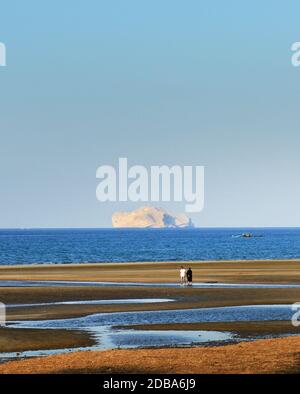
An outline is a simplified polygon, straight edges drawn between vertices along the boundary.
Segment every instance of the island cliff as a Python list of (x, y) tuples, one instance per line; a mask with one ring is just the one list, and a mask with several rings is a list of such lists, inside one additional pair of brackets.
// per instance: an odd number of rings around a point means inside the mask
[(113, 227), (119, 228), (123, 227), (124, 228), (181, 228), (192, 227), (194, 226), (190, 218), (189, 218), (183, 213), (175, 214), (167, 211), (163, 209), (150, 206), (145, 206), (140, 208), (133, 211), (125, 212), (115, 212), (112, 217), (112, 223)]

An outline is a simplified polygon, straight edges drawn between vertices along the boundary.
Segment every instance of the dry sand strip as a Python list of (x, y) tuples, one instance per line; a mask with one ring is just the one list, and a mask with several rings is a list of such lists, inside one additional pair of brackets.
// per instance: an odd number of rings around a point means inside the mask
[(142, 263), (112, 263), (78, 264), (38, 265), (6, 266), (0, 266), (0, 280), (63, 280), (86, 281), (107, 281), (130, 282), (178, 282), (178, 271), (181, 265), (192, 266), (194, 281), (199, 282), (205, 282), (244, 283), (300, 283), (300, 260), (271, 260), (269, 261), (233, 261), (211, 262), (164, 262)]
[(217, 347), (202, 348), (150, 349), (128, 350), (84, 351), (66, 354), (10, 362), (0, 365), (0, 373), (32, 374), (51, 373), (152, 373), (166, 374), (170, 373), (229, 374), (238, 374), (245, 373), (249, 374), (268, 373), (300, 373), (300, 337), (289, 337), (289, 338), (261, 340)]

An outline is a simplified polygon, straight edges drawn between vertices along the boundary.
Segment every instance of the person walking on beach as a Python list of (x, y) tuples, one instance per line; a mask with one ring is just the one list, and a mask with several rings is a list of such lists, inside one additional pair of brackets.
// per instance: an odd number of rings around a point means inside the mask
[(192, 277), (193, 275), (191, 267), (190, 266), (186, 273), (188, 285), (191, 286), (192, 286), (192, 279), (193, 281)]
[(181, 265), (180, 272), (180, 284), (182, 285), (186, 284), (186, 269), (182, 266)]

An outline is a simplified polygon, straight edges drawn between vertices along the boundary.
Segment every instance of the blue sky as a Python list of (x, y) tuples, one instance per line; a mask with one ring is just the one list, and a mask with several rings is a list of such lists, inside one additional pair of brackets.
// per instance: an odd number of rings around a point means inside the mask
[[(157, 164), (206, 165), (205, 210), (190, 216), (198, 226), (300, 226), (300, 158), (299, 154), (300, 138), (298, 117), (300, 96), (300, 68), (291, 67), (291, 44), (300, 40), (299, 20), (300, 4), (296, 1), (170, 1), (100, 1), (1, 1), (0, 24), (0, 40), (7, 46), (7, 68), (0, 67), (0, 176), (1, 182), (0, 205), (0, 227), (110, 227), (112, 211), (140, 206), (130, 203), (99, 203), (95, 197), (97, 166), (104, 164), (116, 164), (118, 157), (128, 157), (129, 163), (148, 166)], [(183, 204), (159, 204), (177, 211), (183, 210)]]

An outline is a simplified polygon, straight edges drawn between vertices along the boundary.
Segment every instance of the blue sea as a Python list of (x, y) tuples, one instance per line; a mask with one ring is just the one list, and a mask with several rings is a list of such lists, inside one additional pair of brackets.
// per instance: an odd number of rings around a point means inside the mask
[[(192, 229), (20, 229), (0, 230), (0, 265), (51, 263), (72, 263), (158, 261), (206, 260), (275, 259), (291, 259), (300, 258), (300, 229), (291, 228), (241, 229), (233, 228), (219, 229), (196, 228)], [(250, 232), (255, 236), (252, 238), (244, 238), (234, 237), (246, 232)]]

